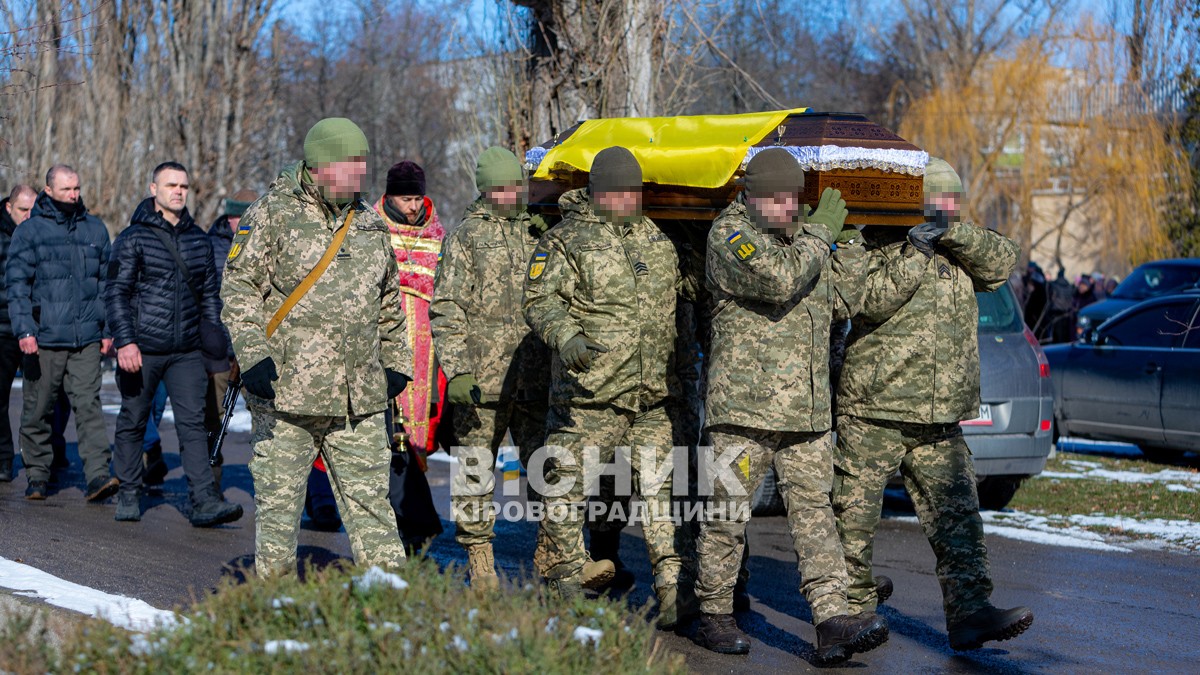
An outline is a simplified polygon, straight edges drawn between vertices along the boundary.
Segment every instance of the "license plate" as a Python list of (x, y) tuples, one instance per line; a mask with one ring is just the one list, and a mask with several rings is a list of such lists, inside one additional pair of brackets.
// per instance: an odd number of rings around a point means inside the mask
[(993, 423), (991, 409), (989, 404), (981, 404), (979, 410), (979, 415), (976, 419), (968, 420), (959, 423), (963, 426), (991, 426)]

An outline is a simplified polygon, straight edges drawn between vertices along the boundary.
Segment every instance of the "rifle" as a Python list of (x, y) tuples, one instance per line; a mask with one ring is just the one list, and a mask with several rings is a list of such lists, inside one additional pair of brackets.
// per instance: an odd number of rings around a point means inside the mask
[(221, 448), (234, 412), (234, 410), (241, 387), (240, 378), (230, 381), (223, 400), (224, 412), (220, 428), (217, 432), (210, 434), (209, 455), (209, 462), (211, 467), (220, 467), (223, 463), (223, 457), (221, 453)]

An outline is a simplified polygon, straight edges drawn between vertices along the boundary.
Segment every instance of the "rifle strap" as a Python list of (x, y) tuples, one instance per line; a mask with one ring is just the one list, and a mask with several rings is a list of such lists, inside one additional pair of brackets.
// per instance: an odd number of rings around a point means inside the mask
[(271, 318), (266, 328), (266, 335), (269, 339), (277, 329), (287, 315), (315, 284), (326, 270), (344, 241), (352, 223), (355, 213), (355, 209), (351, 208), (350, 212), (340, 228), (336, 232), (329, 246), (319, 261), (294, 290), (289, 294), (280, 307)]

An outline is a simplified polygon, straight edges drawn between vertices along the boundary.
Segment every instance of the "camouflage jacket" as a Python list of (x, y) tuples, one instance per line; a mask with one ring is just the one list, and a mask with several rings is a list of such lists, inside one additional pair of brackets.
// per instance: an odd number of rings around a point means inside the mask
[(609, 352), (597, 354), (588, 372), (571, 373), (558, 357), (552, 360), (550, 402), (558, 404), (585, 405), (609, 405), (628, 410), (644, 410), (665, 401), (668, 396), (668, 373), (674, 369), (675, 313), (680, 274), (676, 249), (670, 239), (648, 218), (623, 228), (601, 219), (592, 209), (584, 189), (567, 192), (559, 200), (565, 218), (543, 236), (531, 258), (525, 284), (524, 315), (534, 332), (555, 352), (579, 332), (609, 348)]
[(387, 403), (384, 367), (410, 375), (413, 358), (407, 345), (394, 258), (387, 228), (375, 211), (359, 199), (352, 204), (355, 218), (339, 252), (319, 280), (289, 313), (269, 340), (264, 333), (270, 318), (322, 257), (347, 213), (333, 213), (311, 184), (301, 184), (302, 162), (285, 169), (263, 197), (256, 201), (242, 217), (227, 260), (221, 296), (224, 302), (223, 316), (242, 369), (247, 369), (269, 356), (275, 360), (279, 375), (273, 408), (281, 412), (305, 415), (360, 416), (384, 411)]
[(465, 217), (444, 244), (434, 283), (434, 296), (429, 311), (437, 355), (447, 378), (470, 373), (476, 378), (486, 402), (507, 399), (545, 401), (549, 384), (549, 350), (539, 338), (532, 334), (522, 315), (523, 284), (527, 263), (539, 240), (526, 212), (512, 219), (496, 216), (481, 197), (468, 208)]
[(927, 258), (904, 240), (871, 248), (862, 310), (854, 319), (838, 390), (837, 413), (861, 417), (928, 424), (953, 423), (977, 416), (980, 399), (980, 372), (977, 338), (978, 307), (974, 292), (994, 291), (1004, 284), (1017, 262), (1019, 247), (1005, 236), (969, 223), (954, 224), (939, 241), (933, 258)]
[(861, 279), (866, 269), (866, 254), (860, 242), (837, 247), (831, 253), (832, 233), (821, 223), (805, 224), (790, 243), (759, 231), (748, 217), (746, 206), (739, 201), (730, 205), (715, 220), (708, 237), (706, 283), (713, 295), (712, 342), (708, 359), (706, 421), (709, 426), (728, 424), (773, 431), (818, 432), (832, 428), (829, 353), (831, 321), (844, 321), (858, 311), (861, 300)]

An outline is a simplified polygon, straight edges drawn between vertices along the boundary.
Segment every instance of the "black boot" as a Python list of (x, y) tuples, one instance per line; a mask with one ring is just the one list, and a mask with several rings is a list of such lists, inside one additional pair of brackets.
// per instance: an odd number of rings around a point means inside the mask
[(336, 504), (336, 500), (326, 474), (316, 469), (312, 469), (309, 476), (305, 502), (305, 511), (315, 529), (332, 532), (337, 531), (343, 526)]
[(748, 654), (751, 644), (749, 639), (739, 628), (732, 614), (702, 614), (695, 637), (696, 644), (715, 652), (725, 654)]
[(619, 553), (621, 529), (602, 530), (590, 529), (589, 555), (593, 561), (610, 560), (615, 568), (613, 579), (604, 586), (602, 590), (611, 590), (622, 591), (627, 590), (635, 584), (635, 575), (625, 568), (620, 559)]
[(892, 581), (888, 576), (876, 575), (875, 580), (877, 600), (877, 605), (883, 605), (892, 595), (894, 590), (894, 586)]
[(118, 493), (118, 499), (117, 506), (114, 517), (115, 521), (128, 522), (136, 522), (141, 520), (142, 514), (139, 492), (133, 491), (122, 491)]
[(212, 527), (240, 519), (243, 515), (242, 506), (225, 501), (214, 489), (205, 492), (193, 498), (193, 507), (190, 522), (195, 527)]
[(844, 662), (854, 654), (869, 651), (885, 643), (888, 638), (888, 627), (885, 619), (877, 615), (864, 613), (855, 615), (840, 615), (829, 619), (816, 626), (817, 644), (815, 660), (817, 665), (824, 666)]
[(143, 483), (147, 486), (158, 486), (163, 484), (169, 469), (163, 457), (163, 450), (160, 442), (154, 444), (144, 452), (145, 472), (143, 478)]
[(14, 476), (13, 471), (13, 459), (6, 459), (4, 460), (0, 460), (0, 482), (11, 482)]
[(1015, 638), (1030, 627), (1034, 619), (1032, 611), (1024, 607), (1020, 607), (1004, 610), (990, 606), (975, 612), (966, 618), (955, 623), (949, 627), (949, 643), (954, 650), (963, 651), (978, 649), (987, 641), (1001, 641)]

